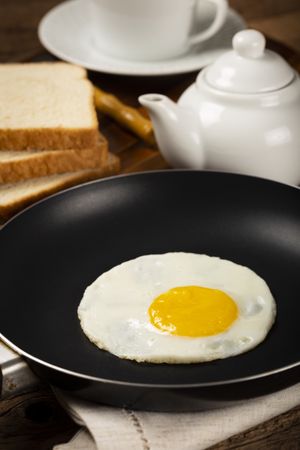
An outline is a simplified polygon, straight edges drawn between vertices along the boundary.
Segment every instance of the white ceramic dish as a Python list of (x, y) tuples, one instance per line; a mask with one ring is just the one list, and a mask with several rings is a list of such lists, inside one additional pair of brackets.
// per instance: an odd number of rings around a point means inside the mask
[[(222, 53), (230, 48), (233, 35), (238, 31), (246, 27), (242, 18), (234, 11), (230, 9), (223, 27), (214, 37), (198, 45), (191, 51), (185, 54), (169, 60), (153, 62), (136, 62), (114, 58), (102, 53), (93, 46), (90, 27), (87, 16), (87, 10), (85, 0), (71, 0), (58, 5), (48, 12), (40, 22), (38, 31), (39, 39), (45, 48), (60, 59), (80, 65), (90, 70), (122, 75), (147, 76), (177, 74), (197, 70), (211, 63)], [(214, 12), (209, 2), (202, 1), (199, 10), (199, 17), (198, 23), (202, 30), (212, 21)]]

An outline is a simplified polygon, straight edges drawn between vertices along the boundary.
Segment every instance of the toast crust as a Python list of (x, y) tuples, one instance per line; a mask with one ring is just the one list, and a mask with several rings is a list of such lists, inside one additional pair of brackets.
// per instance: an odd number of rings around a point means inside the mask
[[(12, 216), (24, 208), (37, 201), (59, 191), (75, 185), (96, 179), (113, 175), (119, 172), (120, 168), (120, 159), (115, 155), (109, 153), (106, 163), (101, 168), (93, 169), (88, 169), (70, 173), (62, 174), (59, 180), (55, 180), (52, 182), (48, 182), (47, 177), (45, 177), (45, 187), (41, 188), (36, 192), (28, 195), (24, 195), (16, 196), (12, 202), (5, 204), (6, 203), (1, 204), (1, 189), (5, 189), (6, 185), (2, 185), (0, 188), (0, 219), (3, 221), (7, 220)], [(16, 186), (22, 184), (22, 182), (16, 184)]]
[(0, 150), (16, 150), (18, 151), (40, 149), (38, 150), (67, 149), (84, 149), (96, 147), (99, 139), (98, 124), (95, 120), (94, 127), (85, 129), (48, 128), (34, 129), (0, 129)]
[(45, 151), (33, 153), (24, 159), (14, 159), (0, 162), (0, 183), (12, 183), (28, 179), (67, 172), (77, 171), (83, 169), (94, 169), (106, 164), (108, 152), (108, 142), (102, 137), (98, 143), (97, 147), (84, 149), (78, 149)]

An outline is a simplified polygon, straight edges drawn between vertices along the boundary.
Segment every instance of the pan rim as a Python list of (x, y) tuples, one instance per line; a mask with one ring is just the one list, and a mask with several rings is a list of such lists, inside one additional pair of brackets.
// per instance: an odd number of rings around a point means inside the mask
[(68, 192), (79, 189), (85, 186), (104, 183), (112, 180), (147, 175), (165, 173), (197, 173), (208, 173), (216, 175), (221, 175), (238, 177), (264, 181), (281, 185), (300, 191), (300, 186), (295, 185), (279, 181), (273, 180), (269, 178), (235, 172), (206, 169), (194, 169), (178, 168), (172, 169), (163, 169), (144, 171), (128, 173), (118, 174), (85, 182), (62, 190), (37, 201), (23, 209), (14, 215), (3, 224), (0, 223), (0, 231), (8, 226), (14, 220), (31, 209), (53, 198), (61, 196)]
[(63, 374), (72, 376), (89, 381), (122, 386), (161, 389), (178, 389), (201, 388), (230, 385), (244, 382), (257, 380), (281, 373), (300, 366), (300, 361), (295, 363), (272, 370), (249, 376), (240, 378), (235, 378), (228, 380), (220, 381), (180, 384), (177, 383), (173, 384), (158, 383), (154, 384), (148, 383), (132, 382), (102, 378), (89, 375), (73, 371), (44, 361), (26, 352), (14, 344), (1, 333), (0, 334), (0, 339), (13, 350), (18, 353), (18, 354), (43, 366), (57, 371)]

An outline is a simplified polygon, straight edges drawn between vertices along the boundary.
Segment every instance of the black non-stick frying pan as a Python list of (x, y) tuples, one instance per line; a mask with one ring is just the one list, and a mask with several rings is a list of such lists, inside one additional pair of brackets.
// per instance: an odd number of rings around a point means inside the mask
[[(114, 405), (154, 410), (188, 410), (206, 408), (273, 391), (300, 380), (299, 318), (300, 314), (300, 190), (290, 186), (252, 177), (221, 173), (194, 171), (162, 171), (116, 177), (70, 189), (39, 203), (16, 217), (6, 225), (0, 233), (1, 268), (0, 273), (0, 330), (5, 341), (24, 355), (35, 371), (53, 384), (86, 398)], [(86, 287), (103, 272), (120, 263), (140, 255), (170, 251), (193, 252), (219, 256), (249, 267), (266, 280), (277, 302), (278, 312), (276, 322), (265, 341), (256, 348), (242, 355), (208, 363), (187, 365), (143, 364), (119, 359), (108, 352), (97, 349), (83, 334), (77, 316), (77, 308)]]

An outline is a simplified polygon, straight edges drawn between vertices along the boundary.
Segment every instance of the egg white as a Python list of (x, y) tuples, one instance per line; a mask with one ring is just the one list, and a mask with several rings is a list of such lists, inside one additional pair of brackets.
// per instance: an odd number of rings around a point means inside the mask
[[(227, 260), (193, 253), (176, 252), (156, 255), (145, 255), (123, 263), (102, 274), (87, 288), (78, 308), (78, 316), (84, 333), (99, 348), (104, 349), (121, 358), (130, 359), (140, 362), (169, 363), (191, 363), (209, 361), (236, 355), (247, 351), (256, 346), (264, 340), (275, 319), (276, 313), (276, 305), (270, 290), (265, 281), (250, 269)], [(194, 285), (222, 290), (234, 300), (239, 310), (239, 316), (226, 331), (215, 335), (204, 337), (185, 337), (173, 335), (160, 331), (149, 322), (148, 309), (154, 299), (172, 287)]]

